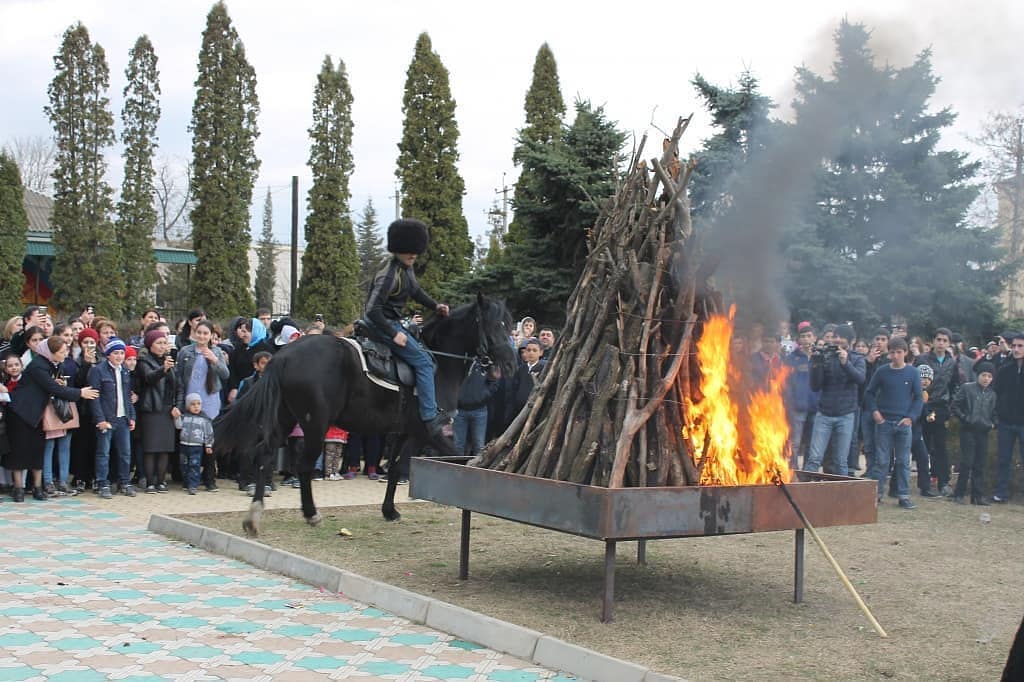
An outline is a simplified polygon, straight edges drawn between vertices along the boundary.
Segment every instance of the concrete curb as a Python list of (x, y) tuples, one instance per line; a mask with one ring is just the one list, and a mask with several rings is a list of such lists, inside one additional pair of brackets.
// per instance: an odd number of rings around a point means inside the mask
[(543, 666), (596, 682), (686, 682), (681, 678), (655, 672), (639, 665), (574, 645), (533, 630), (506, 622), (445, 602), (437, 600), (250, 540), (174, 517), (153, 514), (147, 527), (152, 532), (188, 542), (207, 551), (243, 561), (261, 569), (282, 574), (392, 613), (398, 616)]

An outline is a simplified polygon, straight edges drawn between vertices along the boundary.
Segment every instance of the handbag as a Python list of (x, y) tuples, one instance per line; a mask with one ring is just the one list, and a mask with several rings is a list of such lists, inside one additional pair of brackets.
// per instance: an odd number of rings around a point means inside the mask
[(50, 401), (59, 419), (65, 423), (72, 419), (72, 413), (69, 400), (64, 399), (53, 396), (51, 396)]
[[(66, 430), (80, 427), (80, 421), (77, 406), (74, 402), (64, 400), (57, 398), (52, 398), (47, 404), (44, 409), (42, 423), (42, 427), (44, 431)], [(59, 413), (56, 404), (58, 401), (63, 402), (70, 413), (70, 417), (66, 421)]]

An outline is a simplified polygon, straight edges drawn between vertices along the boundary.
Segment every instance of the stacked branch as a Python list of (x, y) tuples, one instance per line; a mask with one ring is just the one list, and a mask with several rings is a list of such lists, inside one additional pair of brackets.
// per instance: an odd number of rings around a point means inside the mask
[(711, 269), (701, 264), (692, 229), (686, 187), (693, 166), (679, 167), (677, 144), (691, 119), (680, 119), (661, 156), (651, 160), (651, 168), (643, 160), (645, 137), (634, 154), (628, 172), (588, 237), (589, 254), (582, 274), (567, 304), (567, 320), (557, 349), (520, 414), (500, 437), (491, 442), (472, 464), (480, 467), (600, 486), (696, 485), (699, 477), (690, 454), (695, 448), (684, 441), (683, 396), (691, 396), (691, 378), (698, 374), (690, 343), (696, 326), (721, 307), (720, 299), (706, 284)]

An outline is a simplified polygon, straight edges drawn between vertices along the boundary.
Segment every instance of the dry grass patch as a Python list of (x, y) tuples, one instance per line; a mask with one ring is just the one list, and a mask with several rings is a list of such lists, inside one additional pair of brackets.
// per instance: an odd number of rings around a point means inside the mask
[[(470, 581), (458, 581), (459, 511), (427, 503), (405, 504), (401, 522), (388, 525), (374, 506), (322, 509), (325, 523), (311, 530), (295, 510), (268, 511), (264, 516), (264, 543), (525, 626), (612, 655), (692, 679), (998, 680), (1024, 607), (1021, 539), (1024, 535), (1024, 506), (963, 507), (944, 500), (918, 500), (918, 509), (907, 513), (887, 500), (875, 525), (823, 529), (820, 533), (891, 638), (883, 641), (874, 633), (808, 536), (805, 603), (792, 604), (793, 533), (785, 532), (649, 542), (647, 568), (635, 565), (634, 543), (619, 544), (616, 623), (603, 626), (599, 621), (603, 544), (474, 514)], [(189, 515), (189, 520), (241, 535), (241, 513)], [(343, 526), (353, 532), (352, 538), (336, 535)], [(979, 521), (982, 510), (992, 515), (990, 524)]]

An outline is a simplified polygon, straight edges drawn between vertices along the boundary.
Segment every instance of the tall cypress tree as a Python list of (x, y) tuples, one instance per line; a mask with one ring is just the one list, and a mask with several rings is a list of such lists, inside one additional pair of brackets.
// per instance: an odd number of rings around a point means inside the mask
[(28, 227), (28, 219), (24, 206), (24, 191), (18, 166), (14, 158), (4, 151), (0, 151), (0, 317), (10, 317), (18, 313), (24, 279), (22, 265), (25, 254), (26, 234)]
[(133, 318), (153, 300), (152, 293), (158, 279), (152, 241), (157, 226), (157, 216), (154, 204), (154, 155), (157, 144), (157, 125), (160, 115), (159, 95), (160, 91), (156, 56), (149, 38), (144, 35), (137, 40), (130, 53), (130, 59), (126, 72), (127, 84), (124, 90), (125, 101), (122, 116), (125, 169), (116, 225), (122, 270), (125, 276), (127, 289), (123, 298), (123, 312)]
[(455, 118), (455, 104), (450, 91), (448, 72), (437, 53), (433, 51), (429, 36), (422, 32), (417, 40), (413, 59), (408, 69), (403, 100), (404, 123), (396, 174), (402, 185), (402, 216), (422, 220), (430, 230), (430, 243), (426, 252), (417, 262), (416, 271), (426, 291), (436, 291), (440, 284), (469, 271), (473, 249), (462, 207), (465, 184), (457, 169), (458, 153), (458, 130)]
[(276, 263), (275, 244), (273, 236), (273, 206), (270, 188), (268, 186), (264, 203), (262, 223), (262, 229), (258, 246), (258, 258), (254, 290), (255, 290), (256, 306), (273, 310), (274, 298), (274, 289), (276, 285)]
[(354, 168), (351, 151), (353, 125), (351, 115), (352, 97), (343, 60), (339, 59), (335, 69), (330, 56), (326, 56), (318, 76), (313, 99), (313, 124), (309, 131), (311, 146), (309, 163), (314, 181), (308, 195), (309, 212), (305, 227), (306, 248), (303, 257), (302, 277), (296, 295), (299, 313), (307, 317), (320, 313), (333, 322), (348, 322), (358, 318), (361, 300), (358, 284), (360, 266), (349, 208), (349, 180)]
[[(559, 143), (566, 108), (560, 87), (555, 58), (548, 44), (544, 43), (537, 52), (533, 68), (533, 78), (525, 99), (525, 125), (520, 131), (513, 157), (514, 162), (518, 165), (522, 163), (525, 144), (532, 141), (543, 145)], [(514, 197), (519, 201), (527, 201), (536, 196), (538, 180), (528, 169), (524, 168), (516, 182)], [(524, 238), (523, 226), (514, 219), (509, 228), (508, 241), (519, 242)]]
[(109, 86), (109, 70), (103, 49), (97, 44), (91, 43), (87, 29), (80, 23), (67, 28), (60, 49), (54, 57), (56, 73), (48, 88), (50, 103), (45, 109), (53, 125), (58, 148), (57, 166), (54, 172), (55, 198), (52, 220), (56, 258), (53, 273), (55, 307), (68, 310), (84, 300), (94, 303), (104, 313), (120, 312), (123, 306), (121, 299), (124, 283), (111, 216), (113, 205), (113, 189), (105, 182), (106, 163), (103, 151), (115, 142), (113, 118), (106, 93)]
[(377, 271), (382, 265), (386, 254), (382, 237), (379, 231), (376, 211), (371, 198), (368, 198), (360, 220), (357, 224), (357, 232), (356, 236), (358, 248), (360, 267), (359, 280), (364, 296), (368, 296), (373, 277)]
[(198, 73), (190, 130), (193, 134), (193, 188), (194, 205), (190, 215), (197, 263), (190, 293), (192, 303), (204, 306), (212, 316), (229, 316), (253, 308), (249, 277), (248, 250), (250, 245), (249, 212), (254, 184), (260, 165), (253, 148), (258, 135), (257, 119), (259, 111), (255, 72), (247, 60), (244, 47), (222, 1), (217, 2), (209, 12), (198, 61)]

